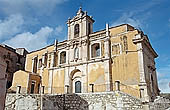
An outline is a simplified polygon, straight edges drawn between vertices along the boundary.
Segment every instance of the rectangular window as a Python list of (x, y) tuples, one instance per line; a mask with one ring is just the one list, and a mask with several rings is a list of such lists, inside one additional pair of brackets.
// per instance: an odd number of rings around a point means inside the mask
[(100, 57), (100, 44), (98, 43), (94, 43), (96, 44), (91, 45), (91, 56), (92, 58), (96, 57)]
[(34, 92), (35, 86), (35, 82), (32, 82), (31, 85), (31, 92), (29, 93), (33, 94)]
[(113, 44), (112, 47), (112, 55), (115, 56), (121, 54), (121, 47), (119, 43), (115, 44)]
[(36, 73), (37, 71), (37, 62), (38, 58), (36, 56), (33, 61), (33, 72)]
[(48, 57), (46, 52), (45, 55), (44, 64), (45, 68), (47, 65), (47, 61)]
[(39, 68), (42, 67), (42, 59), (39, 59)]
[(91, 25), (92, 24), (88, 23), (88, 34), (92, 33), (91, 32)]
[(60, 64), (66, 63), (66, 51), (64, 51), (60, 53)]

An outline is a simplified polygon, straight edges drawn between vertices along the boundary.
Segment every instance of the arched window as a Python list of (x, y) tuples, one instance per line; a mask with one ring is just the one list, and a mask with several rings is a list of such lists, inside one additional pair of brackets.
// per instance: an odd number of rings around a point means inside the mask
[(81, 93), (81, 82), (80, 81), (76, 81), (75, 84), (75, 93)]
[(79, 49), (76, 47), (74, 50), (74, 58), (79, 58)]
[(66, 63), (66, 52), (64, 51), (60, 53), (60, 64)]
[(74, 36), (77, 37), (79, 36), (79, 24), (76, 24), (74, 28)]
[(92, 58), (97, 57), (101, 56), (100, 55), (100, 44), (98, 43), (96, 43), (92, 45), (91, 48), (91, 54)]

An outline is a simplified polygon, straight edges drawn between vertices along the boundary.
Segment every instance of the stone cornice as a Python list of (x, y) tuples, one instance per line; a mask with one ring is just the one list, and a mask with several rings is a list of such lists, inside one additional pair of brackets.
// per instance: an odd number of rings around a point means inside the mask
[(94, 63), (99, 62), (103, 62), (108, 60), (112, 60), (109, 58), (96, 58), (98, 59), (93, 59), (88, 61), (75, 63), (74, 65), (74, 63), (66, 64), (60, 64), (56, 67), (48, 68), (50, 70), (59, 69), (67, 67), (72, 67), (86, 64)]

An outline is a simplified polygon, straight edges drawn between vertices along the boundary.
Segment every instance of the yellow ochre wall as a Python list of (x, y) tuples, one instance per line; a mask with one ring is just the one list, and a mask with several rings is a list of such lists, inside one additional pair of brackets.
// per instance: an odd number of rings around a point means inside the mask
[[(104, 68), (104, 63), (102, 62), (96, 62), (88, 65), (89, 70), (88, 77), (88, 84), (94, 84), (94, 92), (98, 92), (105, 91), (105, 83)], [(89, 87), (89, 93), (91, 91)]]
[[(120, 85), (121, 87), (119, 88), (123, 90), (122, 91), (130, 94), (134, 94), (135, 96), (139, 97), (139, 88), (138, 86), (140, 78), (139, 70), (138, 65), (138, 56), (137, 47), (132, 41), (133, 37), (137, 34), (138, 34), (138, 32), (137, 30), (129, 31), (127, 34), (126, 32), (123, 34), (117, 35), (113, 35), (117, 33), (115, 33), (114, 29), (110, 31), (111, 33), (114, 37), (111, 38), (111, 43), (120, 43), (120, 44), (123, 48), (123, 42), (121, 41), (121, 37), (122, 39), (124, 35), (125, 36), (127, 37), (128, 49), (125, 53), (122, 48), (122, 54), (121, 54), (117, 56), (112, 56), (112, 80), (113, 84), (116, 80), (119, 80), (121, 84)], [(118, 30), (122, 30), (124, 29), (120, 29)], [(133, 29), (131, 28), (130, 28), (131, 30)], [(129, 86), (126, 86), (127, 84)], [(125, 83), (126, 85), (124, 85)]]
[(64, 93), (64, 79), (65, 81), (64, 77), (65, 79), (64, 69), (62, 68), (63, 69), (55, 70), (54, 69), (53, 78), (53, 88), (52, 93)]
[[(118, 80), (123, 84), (129, 85), (137, 89), (138, 89), (139, 77), (138, 63), (138, 59), (137, 48), (135, 44), (133, 44), (132, 40), (135, 35), (139, 32), (132, 27), (127, 25), (123, 25), (121, 26), (115, 27), (109, 29), (111, 38), (111, 45), (112, 47), (112, 43), (122, 43), (121, 38), (121, 37), (126, 36), (127, 36), (128, 47), (128, 51), (133, 51), (131, 52), (127, 52), (127, 54), (124, 50), (121, 55), (116, 56), (112, 56), (112, 62), (113, 62), (111, 66), (112, 82), (113, 83), (117, 80)], [(105, 86), (106, 88), (105, 82), (104, 65), (105, 67), (104, 62), (96, 62), (92, 63), (88, 63), (88, 74), (87, 78), (88, 84), (95, 84), (95, 88), (93, 89), (97, 92), (98, 91), (105, 91)], [(52, 70), (48, 70), (48, 69), (49, 68), (45, 67), (42, 73), (42, 85), (45, 86), (45, 93), (48, 93), (49, 83), (49, 75), (50, 71), (53, 71), (53, 75), (52, 88), (53, 88), (52, 93), (62, 93), (64, 92), (64, 88), (65, 74), (64, 68), (60, 68), (56, 67), (57, 69)], [(31, 72), (32, 68), (32, 59), (36, 56), (38, 55), (38, 59), (42, 58), (42, 55), (47, 52), (49, 53), (53, 51), (54, 47), (55, 46), (49, 46), (47, 47), (37, 51), (31, 52), (31, 53), (27, 55), (26, 62), (26, 70)], [(104, 58), (105, 51), (104, 42), (105, 41), (101, 40), (102, 58)], [(126, 91), (124, 92), (130, 92), (126, 90), (128, 89), (123, 88), (122, 84), (122, 89)], [(39, 68), (37, 72), (40, 76), (40, 69)], [(90, 89), (87, 90), (90, 91)]]
[(54, 47), (55, 46), (49, 46), (40, 50), (35, 51), (28, 54), (27, 53), (26, 62), (26, 68), (24, 68), (28, 71), (32, 71), (32, 59), (37, 56), (38, 56), (38, 59), (43, 57), (41, 56), (47, 52), (49, 53), (53, 51)]
[(25, 93), (26, 93), (28, 85), (28, 79), (29, 81), (28, 77), (29, 79), (29, 73), (28, 73), (24, 71), (20, 70), (16, 72), (15, 71), (13, 78), (13, 83), (11, 89), (15, 91), (17, 90), (17, 86), (21, 86), (21, 91)]

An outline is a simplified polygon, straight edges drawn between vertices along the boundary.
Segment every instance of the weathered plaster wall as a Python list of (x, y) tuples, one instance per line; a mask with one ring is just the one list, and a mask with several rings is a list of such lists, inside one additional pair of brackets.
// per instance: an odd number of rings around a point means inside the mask
[(14, 73), (14, 74), (12, 86), (10, 89), (13, 89), (11, 90), (16, 91), (17, 90), (17, 86), (21, 86), (22, 87), (21, 90), (22, 93), (26, 93), (27, 91), (29, 77), (29, 73), (28, 73), (24, 71), (20, 70)]
[(64, 80), (65, 76), (65, 72), (63, 67), (62, 69), (57, 70), (53, 70), (53, 81), (52, 79), (53, 85), (52, 86), (53, 90), (52, 93), (64, 93), (64, 87), (65, 87), (64, 83), (65, 79)]
[(18, 90), (17, 89), (17, 86), (21, 86), (21, 93), (30, 93), (30, 90), (32, 81), (36, 82), (35, 83), (35, 87), (34, 90), (35, 88), (35, 93), (38, 93), (39, 92), (38, 88), (40, 87), (38, 87), (41, 82), (40, 83), (41, 79), (40, 81), (40, 76), (35, 74), (30, 73), (30, 72), (20, 70), (16, 72), (15, 72), (14, 76), (13, 83), (12, 87), (10, 89), (14, 91)]
[[(122, 83), (132, 87), (132, 89), (135, 88), (134, 91), (130, 89), (127, 89), (126, 86), (121, 85), (121, 90), (125, 92), (133, 95), (137, 97), (139, 97), (139, 87), (138, 85), (140, 81), (140, 76), (138, 68), (138, 58), (137, 47), (132, 41), (133, 37), (139, 32), (135, 30), (127, 32), (126, 32), (122, 34), (118, 35), (116, 35), (110, 34), (114, 36), (111, 39), (111, 46), (115, 44), (115, 43), (119, 43), (120, 47), (120, 51), (118, 55), (114, 55), (112, 52), (112, 71), (112, 80), (113, 84), (116, 80), (118, 80)], [(127, 50), (125, 50), (125, 46), (123, 42), (123, 37), (126, 36), (127, 38)], [(111, 32), (112, 34), (112, 31)]]
[[(95, 85), (94, 88), (94, 92), (98, 92), (105, 91), (105, 85), (106, 87), (105, 83), (104, 68), (104, 63), (102, 62), (94, 62), (96, 63), (92, 63), (88, 65), (88, 71), (89, 69), (88, 74), (88, 84), (94, 84)], [(89, 93), (91, 91), (89, 87)]]
[(47, 47), (46, 47), (42, 49), (32, 52), (28, 54), (27, 53), (26, 62), (25, 66), (26, 64), (25, 68), (26, 70), (31, 72), (32, 70), (32, 59), (37, 56), (38, 56), (38, 59), (43, 57), (41, 56), (47, 52), (49, 53), (53, 51), (54, 47), (55, 46), (49, 46)]
[[(27, 71), (32, 71), (32, 59), (38, 55), (38, 59), (43, 59), (43, 55), (48, 52), (48, 57), (47, 66), (42, 66), (40, 69), (39, 67), (37, 72), (42, 78), (42, 86), (45, 86), (45, 93), (62, 93), (66, 92), (66, 85), (70, 86), (69, 87), (69, 92), (73, 94), (75, 87), (73, 86), (75, 82), (71, 80), (73, 80), (71, 74), (77, 74), (73, 71), (77, 70), (81, 72), (81, 75), (75, 80), (80, 80), (82, 83), (82, 93), (91, 92), (92, 88), (91, 89), (90, 84), (94, 84), (94, 92), (108, 91), (112, 91), (112, 86), (114, 91), (115, 88), (113, 83), (117, 80), (121, 81), (120, 90), (133, 95), (136, 97), (140, 97), (139, 91), (140, 87), (139, 86), (140, 79), (139, 66), (139, 57), (138, 53), (137, 46), (133, 41), (135, 36), (141, 32), (135, 29), (131, 26), (125, 24), (115, 27), (109, 28), (108, 31), (104, 30), (90, 34), (89, 36), (82, 36), (81, 38), (65, 40), (65, 41), (57, 43), (56, 55), (53, 61), (53, 54), (51, 53), (54, 49), (56, 45), (52, 45), (36, 51), (32, 52), (27, 55), (27, 62), (26, 67)], [(99, 43), (100, 47), (100, 56), (93, 58), (91, 56), (91, 46), (95, 43)], [(62, 51), (66, 51), (66, 61), (64, 64), (60, 64), (60, 54)], [(118, 44), (119, 46), (118, 54), (114, 54), (112, 51), (112, 46)], [(79, 48), (79, 57), (77, 60), (74, 56), (74, 49)], [(125, 44), (124, 39), (125, 35), (127, 39), (126, 46), (125, 50)], [(52, 66), (53, 62), (55, 64)], [(39, 65), (39, 62), (36, 63)], [(108, 37), (108, 33), (110, 33)], [(110, 85), (110, 87), (106, 85)]]
[(1, 62), (2, 61), (3, 61), (1, 57), (0, 57), (0, 110), (2, 110), (4, 107), (5, 98), (6, 90), (6, 83), (7, 79), (5, 77), (6, 73), (5, 68), (6, 70), (6, 63), (5, 62)]

